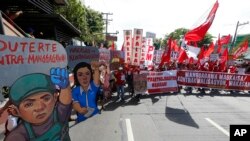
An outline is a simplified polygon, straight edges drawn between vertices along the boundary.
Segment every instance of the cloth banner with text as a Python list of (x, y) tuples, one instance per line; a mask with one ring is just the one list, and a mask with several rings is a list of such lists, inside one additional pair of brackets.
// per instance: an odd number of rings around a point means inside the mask
[(132, 56), (133, 54), (132, 59), (132, 65), (139, 66), (140, 66), (140, 60), (141, 52), (143, 33), (143, 29), (134, 29), (133, 42), (132, 53), (133, 51)]
[(130, 64), (131, 64), (132, 58), (132, 52), (133, 54), (132, 49), (132, 30), (124, 30), (124, 45), (123, 43), (125, 54), (125, 63)]
[(66, 68), (68, 62), (67, 58), (67, 54), (63, 46), (59, 43), (55, 41), (29, 38), (24, 38), (16, 37), (12, 36), (0, 35), (0, 81), (0, 90), (4, 86), (11, 86), (17, 78), (21, 76), (33, 73), (41, 73), (50, 75), (50, 69), (58, 67), (61, 68)]
[(99, 61), (99, 51), (96, 47), (88, 46), (67, 46), (66, 49), (68, 57), (68, 65), (72, 70), (78, 63), (83, 62), (90, 63), (92, 61)]
[(245, 74), (234, 74), (218, 72), (195, 71), (182, 70), (178, 71), (178, 85), (182, 85), (186, 86), (197, 87), (210, 88), (217, 89), (236, 90), (250, 90), (250, 75)]
[(161, 93), (168, 92), (176, 92), (178, 90), (177, 79), (177, 70), (171, 70), (169, 71), (164, 71), (160, 72), (150, 71), (147, 72), (147, 89), (149, 94)]

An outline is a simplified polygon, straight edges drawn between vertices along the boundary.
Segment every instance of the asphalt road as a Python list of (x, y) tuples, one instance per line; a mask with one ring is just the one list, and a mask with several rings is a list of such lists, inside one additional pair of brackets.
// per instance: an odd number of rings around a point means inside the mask
[[(75, 125), (74, 122), (70, 122), (70, 130), (69, 130), (72, 141), (80, 141), (84, 140), (89, 141), (229, 141), (229, 126), (235, 124), (246, 124), (250, 125), (250, 94), (244, 93), (238, 93), (230, 94), (222, 91), (214, 94), (200, 94), (193, 91), (196, 94), (186, 94), (182, 89), (182, 94), (168, 94), (148, 95), (142, 96), (139, 102), (134, 98), (132, 98), (126, 92), (125, 102), (114, 101), (115, 97), (108, 103), (107, 102), (105, 111), (85, 121)], [(0, 140), (3, 140), (2, 132)]]
[(70, 127), (70, 134), (72, 141), (79, 141), (83, 140), (94, 141), (168, 141), (229, 141), (229, 126), (233, 124), (246, 124), (250, 125), (250, 94), (235, 93), (237, 94), (207, 94), (203, 95), (197, 94), (171, 94), (157, 95), (143, 96), (139, 103), (133, 98), (126, 96), (126, 102), (116, 102), (112, 101), (106, 105), (106, 110), (101, 113), (101, 114), (91, 118), (86, 121)]

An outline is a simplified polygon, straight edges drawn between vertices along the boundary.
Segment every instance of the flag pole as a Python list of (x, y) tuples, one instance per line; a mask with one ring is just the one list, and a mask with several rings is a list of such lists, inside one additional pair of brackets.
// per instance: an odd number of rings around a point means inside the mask
[(236, 27), (235, 33), (233, 39), (229, 52), (231, 55), (232, 51), (232, 50), (236, 42), (236, 39), (238, 27), (244, 25), (249, 24), (249, 22), (248, 21), (244, 23), (240, 24), (238, 20)]

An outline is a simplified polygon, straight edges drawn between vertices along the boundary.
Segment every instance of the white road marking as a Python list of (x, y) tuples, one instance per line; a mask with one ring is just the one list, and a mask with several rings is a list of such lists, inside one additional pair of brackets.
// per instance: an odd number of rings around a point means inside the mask
[(205, 118), (206, 120), (218, 129), (226, 135), (229, 136), (229, 132), (216, 123), (209, 118)]
[(127, 130), (128, 141), (134, 141), (134, 138), (131, 124), (130, 119), (125, 119)]

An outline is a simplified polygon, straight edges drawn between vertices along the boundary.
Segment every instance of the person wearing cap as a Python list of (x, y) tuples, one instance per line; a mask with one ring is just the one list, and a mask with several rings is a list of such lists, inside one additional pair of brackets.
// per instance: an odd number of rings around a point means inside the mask
[[(71, 104), (72, 102), (71, 91), (69, 83), (68, 73), (66, 69), (56, 68), (52, 68), (50, 72), (50, 76), (45, 74), (39, 73), (35, 73), (29, 74), (22, 76), (15, 81), (12, 85), (10, 89), (10, 101), (12, 102), (12, 106), (8, 108), (10, 108), (11, 113), (21, 119), (21, 123), (15, 128), (5, 137), (4, 141), (17, 141), (40, 140), (53, 141), (57, 140), (66, 141), (71, 141), (68, 132), (68, 125), (67, 121), (71, 113)], [(60, 92), (59, 97), (55, 85), (60, 86)]]
[(28, 27), (26, 31), (26, 33), (27, 37), (31, 38), (35, 38), (34, 34), (35, 30), (33, 28), (29, 27)]
[(116, 82), (115, 82), (117, 90), (117, 101), (120, 97), (122, 103), (124, 100), (124, 95), (125, 91), (124, 90), (124, 86), (126, 82), (125, 79), (125, 75), (123, 71), (123, 69), (124, 68), (120, 67), (118, 69), (118, 73), (117, 71), (114, 75), (116, 79)]
[(97, 96), (100, 85), (100, 83), (99, 62), (95, 61), (91, 62), (91, 65), (85, 62), (81, 62), (76, 65), (73, 70), (74, 78), (74, 82), (75, 86), (72, 90), (73, 104), (73, 108), (77, 113), (77, 117), (76, 122), (78, 123), (84, 121), (89, 118), (99, 113), (99, 110), (97, 104)]

